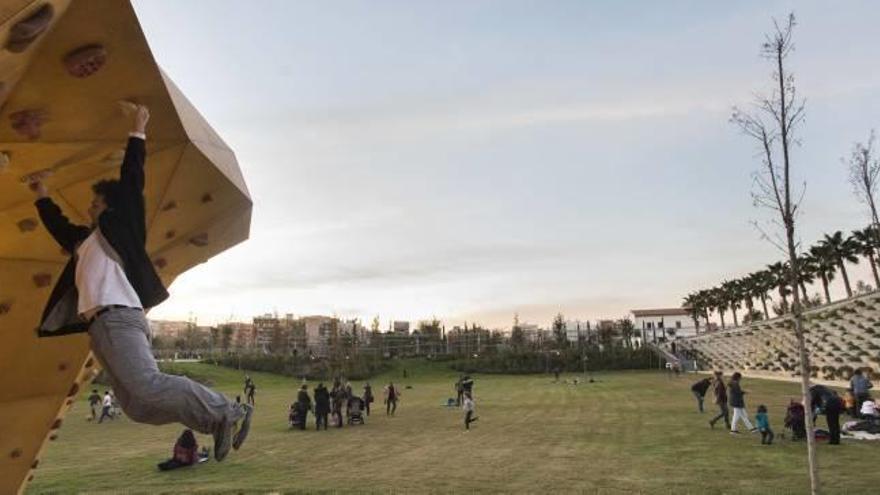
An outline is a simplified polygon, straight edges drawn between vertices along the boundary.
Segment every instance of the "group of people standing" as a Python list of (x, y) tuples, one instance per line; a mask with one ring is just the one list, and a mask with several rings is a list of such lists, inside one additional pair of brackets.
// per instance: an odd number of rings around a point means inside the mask
[[(97, 419), (100, 424), (106, 419), (114, 419), (118, 414), (116, 410), (117, 407), (115, 399), (109, 390), (105, 390), (103, 398), (98, 393), (98, 389), (93, 389), (88, 398), (91, 415), (88, 421), (93, 421)], [(101, 413), (100, 417), (97, 416), (97, 409), (100, 405)]]
[[(726, 385), (721, 371), (716, 371), (713, 377), (702, 379), (692, 385), (691, 390), (698, 403), (698, 410), (704, 413), (704, 399), (710, 387), (720, 413), (708, 421), (712, 429), (718, 421), (723, 421), (732, 434), (739, 434), (738, 426), (741, 422), (749, 431), (761, 433), (762, 444), (772, 444), (774, 433), (770, 426), (767, 408), (764, 404), (758, 406), (755, 426), (751, 423), (746, 409), (745, 398), (746, 393), (741, 386), (742, 375), (738, 372), (734, 372)], [(814, 421), (819, 414), (825, 415), (828, 429), (828, 444), (840, 444), (840, 414), (846, 410), (846, 402), (834, 389), (821, 385), (812, 385), (809, 390), (812, 409), (811, 413)], [(846, 397), (851, 397), (854, 403), (850, 410), (853, 417), (858, 417), (860, 409), (865, 403), (872, 404), (868, 390), (873, 386), (859, 369), (854, 374)], [(797, 440), (805, 438), (805, 406), (799, 401), (791, 400), (786, 412), (784, 425), (792, 431), (792, 439)], [(733, 419), (730, 418), (730, 408), (733, 408)]]
[[(371, 405), (374, 401), (374, 395), (370, 383), (365, 383), (361, 397), (356, 395), (350, 382), (343, 384), (341, 379), (336, 378), (330, 390), (321, 382), (314, 390), (313, 397), (309, 396), (308, 385), (303, 384), (298, 392), (296, 401), (291, 404), (289, 411), (289, 423), (292, 428), (306, 429), (309, 412), (314, 412), (316, 429), (328, 428), (330, 416), (334, 419), (335, 426), (341, 428), (345, 422), (352, 424), (356, 422), (363, 423), (363, 414), (370, 415)], [(392, 381), (384, 389), (384, 401), (386, 405), (386, 414), (394, 416), (401, 395), (400, 390)], [(343, 408), (346, 414), (343, 417)]]

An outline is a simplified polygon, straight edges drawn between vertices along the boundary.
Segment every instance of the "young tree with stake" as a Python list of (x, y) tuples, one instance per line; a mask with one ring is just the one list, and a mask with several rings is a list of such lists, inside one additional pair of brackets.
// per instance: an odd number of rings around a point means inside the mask
[[(786, 63), (794, 48), (792, 36), (795, 23), (794, 15), (790, 14), (783, 26), (774, 20), (774, 31), (766, 37), (761, 50), (762, 56), (774, 64), (773, 80), (775, 88), (767, 95), (759, 95), (755, 102), (755, 108), (750, 112), (734, 108), (731, 119), (745, 135), (757, 141), (762, 159), (762, 168), (754, 175), (755, 189), (752, 194), (755, 205), (775, 212), (773, 222), (785, 235), (771, 234), (756, 224), (764, 237), (785, 252), (789, 260), (787, 278), (792, 291), (793, 302), (791, 312), (799, 356), (802, 394), (805, 411), (812, 411), (809, 391), (810, 383), (810, 368), (803, 330), (803, 319), (801, 297), (797, 289), (799, 262), (795, 237), (796, 220), (803, 191), (795, 198), (792, 192), (791, 181), (792, 167), (790, 149), (792, 144), (796, 142), (795, 132), (804, 119), (804, 101), (797, 97), (793, 76), (786, 71)], [(808, 463), (812, 494), (819, 494), (819, 483), (812, 415), (806, 413)]]

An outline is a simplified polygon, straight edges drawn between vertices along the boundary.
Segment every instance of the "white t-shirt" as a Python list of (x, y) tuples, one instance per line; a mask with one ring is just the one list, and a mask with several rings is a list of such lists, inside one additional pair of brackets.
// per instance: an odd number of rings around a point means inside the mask
[(78, 258), (75, 271), (75, 282), (79, 294), (77, 312), (82, 314), (99, 307), (113, 305), (119, 305), (137, 308), (141, 308), (140, 299), (128, 280), (121, 266), (107, 254), (101, 245), (100, 232), (96, 229), (85, 239), (77, 249)]
[(473, 399), (465, 397), (463, 404), (463, 408), (465, 412), (473, 412), (475, 408), (475, 403)]
[(860, 413), (863, 415), (877, 415), (876, 403), (871, 400), (867, 400), (862, 403)]
[(104, 398), (102, 403), (103, 407), (111, 407), (112, 405), (112, 399), (110, 395), (111, 394), (105, 394)]

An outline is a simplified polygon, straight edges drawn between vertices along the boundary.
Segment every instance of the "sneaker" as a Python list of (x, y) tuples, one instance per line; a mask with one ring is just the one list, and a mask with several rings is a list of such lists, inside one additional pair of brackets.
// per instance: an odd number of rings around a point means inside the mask
[(714, 429), (714, 427), (715, 423), (711, 421), (709, 421), (710, 428), (713, 429)]
[(750, 433), (757, 433), (759, 431), (757, 427), (752, 427), (754, 428), (750, 429)]
[(214, 454), (216, 461), (220, 462), (223, 461), (230, 451), (234, 429), (234, 423), (228, 421), (224, 419), (219, 429), (213, 434), (214, 444)]
[(239, 449), (246, 439), (249, 432), (254, 407), (250, 405), (246, 404), (242, 406), (245, 412), (244, 416), (241, 421), (241, 425), (239, 429), (235, 434), (232, 445), (235, 450)]
[(736, 435), (740, 433), (736, 430), (732, 430), (731, 429), (730, 434)]

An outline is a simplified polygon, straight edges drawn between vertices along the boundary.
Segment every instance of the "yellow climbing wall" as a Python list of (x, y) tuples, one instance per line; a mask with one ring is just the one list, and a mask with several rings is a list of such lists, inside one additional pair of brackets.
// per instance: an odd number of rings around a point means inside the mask
[(52, 171), (47, 181), (53, 198), (74, 222), (86, 223), (86, 211), (91, 197), (90, 184), (102, 178), (116, 177), (131, 120), (121, 114), (117, 101), (130, 100), (149, 105), (152, 116), (148, 127), (146, 200), (148, 229), (148, 252), (166, 284), (189, 268), (248, 238), (252, 203), (234, 154), (161, 70), (153, 58), (131, 5), (125, 0), (0, 0), (0, 239), (0, 494), (20, 492), (38, 471), (39, 456), (45, 442), (59, 436), (64, 414), (75, 396), (97, 372), (97, 364), (89, 353), (86, 334), (38, 339), (34, 333), (47, 297), (68, 257), (42, 228), (33, 205), (33, 196), (21, 179), (40, 170)]

